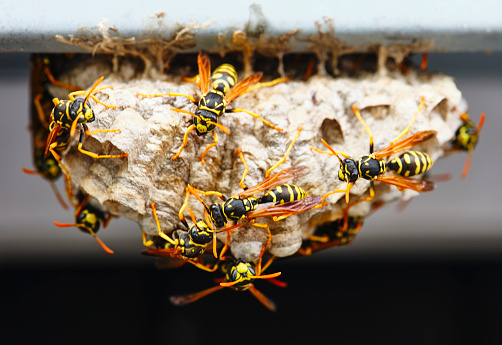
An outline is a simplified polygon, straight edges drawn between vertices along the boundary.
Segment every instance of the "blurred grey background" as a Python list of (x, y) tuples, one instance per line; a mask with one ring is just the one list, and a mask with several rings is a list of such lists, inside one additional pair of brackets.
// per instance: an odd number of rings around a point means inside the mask
[[(424, 259), (440, 257), (445, 258), (488, 258), (502, 255), (501, 188), (499, 173), (502, 169), (501, 151), (502, 146), (497, 137), (502, 136), (502, 118), (499, 114), (501, 106), (502, 90), (502, 54), (445, 53), (429, 55), (428, 71), (439, 71), (456, 78), (458, 86), (468, 103), (472, 120), (477, 123), (481, 112), (486, 112), (486, 122), (473, 157), (470, 173), (464, 181), (460, 177), (466, 158), (466, 153), (456, 154), (435, 163), (432, 174), (452, 172), (454, 178), (447, 182), (439, 183), (436, 190), (422, 195), (414, 199), (404, 212), (398, 213), (394, 204), (387, 205), (368, 219), (360, 233), (352, 245), (341, 248), (333, 248), (323, 254), (313, 256), (312, 260), (324, 260), (328, 257), (341, 258), (357, 258), (369, 255), (394, 259), (412, 256)], [(31, 139), (28, 131), (29, 113), (29, 54), (9, 53), (0, 55), (0, 108), (2, 123), (0, 127), (0, 262), (5, 264), (12, 260), (29, 262), (33, 264), (64, 260), (74, 261), (105, 260), (109, 262), (145, 260), (138, 254), (144, 249), (138, 225), (125, 219), (112, 219), (109, 227), (100, 231), (99, 236), (117, 254), (108, 257), (95, 242), (93, 238), (73, 228), (57, 228), (53, 222), (73, 223), (73, 212), (63, 210), (56, 200), (49, 185), (41, 177), (24, 174), (20, 169), (33, 167), (31, 157)], [(59, 189), (63, 192), (62, 181), (58, 181)]]

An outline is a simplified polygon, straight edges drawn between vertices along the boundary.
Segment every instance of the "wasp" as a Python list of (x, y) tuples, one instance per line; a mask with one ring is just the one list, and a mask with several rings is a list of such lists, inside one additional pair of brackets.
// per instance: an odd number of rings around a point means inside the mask
[[(110, 87), (104, 87), (97, 89), (97, 87), (105, 77), (100, 77), (92, 87), (90, 91), (76, 91), (69, 94), (69, 100), (60, 100), (54, 97), (53, 102), (55, 106), (52, 111), (50, 117), (51, 121), (49, 129), (50, 131), (45, 150), (45, 156), (48, 156), (50, 152), (58, 162), (65, 174), (65, 179), (67, 183), (68, 187), (67, 193), (70, 200), (73, 199), (71, 188), (71, 182), (68, 170), (61, 161), (63, 152), (69, 147), (70, 140), (74, 135), (78, 124), (81, 125), (78, 149), (80, 152), (96, 159), (107, 158), (120, 158), (127, 157), (128, 153), (117, 155), (100, 155), (83, 149), (82, 146), (84, 141), (85, 135), (91, 136), (99, 133), (108, 132), (117, 132), (121, 130), (117, 129), (100, 129), (90, 132), (86, 124), (95, 121), (95, 115), (88, 100), (91, 98), (97, 103), (101, 104), (107, 108), (115, 108), (116, 106), (107, 105), (98, 100), (93, 94)], [(85, 98), (74, 98), (79, 95), (85, 95)]]
[(95, 205), (89, 200), (90, 196), (80, 191), (77, 195), (78, 203), (75, 212), (75, 223), (71, 224), (55, 222), (53, 223), (59, 227), (77, 227), (83, 232), (91, 234), (96, 240), (103, 250), (109, 254), (115, 253), (102, 242), (96, 234), (99, 230), (102, 223), (104, 228), (106, 228), (112, 216)]
[[(222, 282), (218, 285), (196, 293), (178, 296), (171, 296), (170, 300), (174, 305), (181, 306), (194, 302), (212, 293), (222, 289), (228, 287), (236, 291), (244, 291), (248, 290), (267, 308), (272, 311), (276, 311), (276, 306), (274, 302), (267, 297), (254, 286), (254, 281), (258, 279), (265, 279), (274, 284), (280, 287), (286, 287), (286, 283), (273, 279), (279, 276), (281, 272), (264, 275), (258, 273), (255, 265), (242, 259), (239, 259), (232, 262), (228, 261), (224, 262), (221, 268), (225, 276), (225, 282)], [(271, 257), (261, 271), (266, 270), (271, 264), (275, 257)]]
[(363, 224), (364, 218), (362, 217), (348, 217), (347, 225), (345, 225), (344, 217), (331, 222), (318, 226), (313, 234), (308, 235), (306, 239), (302, 241), (302, 244), (298, 251), (299, 254), (305, 256), (310, 256), (312, 253), (335, 246), (350, 245), (357, 235)]
[(48, 119), (53, 105), (52, 98), (45, 85), (51, 84), (65, 88), (71, 91), (75, 91), (79, 89), (74, 86), (60, 81), (55, 78), (51, 71), (51, 61), (48, 56), (44, 56), (34, 55), (31, 61), (31, 90), (33, 97), (30, 128), (32, 135), (32, 150), (33, 160), (36, 170), (22, 169), (24, 173), (41, 176), (48, 181), (57, 199), (63, 208), (67, 210), (68, 206), (64, 201), (57, 188), (55, 182), (62, 173), (61, 169), (57, 161), (52, 154), (45, 156), (45, 148), (49, 132), (49, 126)]
[[(300, 127), (294, 139), (283, 157), (265, 173), (266, 179), (254, 186), (249, 188), (244, 184), (244, 180), (249, 170), (240, 147), (237, 151), (245, 167), (243, 175), (239, 184), (243, 191), (229, 198), (217, 191), (201, 191), (189, 185), (188, 189), (203, 205), (216, 227), (225, 227), (230, 221), (237, 222), (244, 219), (251, 220), (250, 224), (259, 227), (266, 228), (268, 236), (267, 243), (262, 247), (258, 268), (265, 250), (271, 242), (271, 234), (268, 224), (256, 223), (254, 219), (264, 217), (273, 217), (276, 222), (291, 215), (303, 212), (316, 207), (322, 207), (320, 197), (307, 198), (307, 193), (300, 187), (288, 184), (292, 179), (308, 174), (309, 168), (302, 166), (295, 166), (284, 169), (271, 176), (272, 171), (285, 162), (303, 127)], [(208, 207), (198, 194), (209, 196), (214, 195), (223, 200), (222, 204), (213, 204)], [(228, 232), (227, 241), (220, 255), (224, 254), (227, 248), (229, 237)], [(261, 192), (265, 192), (262, 197), (254, 196)]]
[(485, 114), (481, 113), (479, 122), (477, 126), (471, 121), (469, 115), (466, 113), (462, 113), (460, 117), (463, 123), (460, 127), (456, 130), (454, 138), (450, 144), (452, 147), (446, 150), (453, 151), (458, 150), (467, 151), (467, 158), (462, 175), (462, 179), (466, 177), (469, 171), (472, 155), (473, 150), (477, 144), (479, 138), (479, 134), (484, 124), (485, 118)]
[[(336, 156), (340, 163), (340, 168), (338, 172), (339, 180), (347, 182), (347, 188), (344, 190), (336, 190), (323, 196), (323, 201), (330, 195), (338, 192), (342, 192), (346, 193), (346, 202), (349, 203), (349, 192), (353, 185), (360, 177), (370, 181), (370, 196), (357, 202), (368, 201), (372, 200), (374, 196), (374, 181), (378, 181), (396, 186), (399, 190), (410, 189), (420, 192), (429, 191), (434, 188), (434, 184), (430, 181), (413, 179), (409, 176), (414, 176), (426, 172), (432, 166), (433, 162), (429, 155), (423, 152), (413, 151), (409, 151), (394, 159), (387, 163), (385, 158), (396, 153), (407, 150), (428, 140), (436, 135), (436, 131), (429, 130), (418, 132), (405, 139), (400, 140), (409, 130), (416, 117), (425, 103), (423, 97), (418, 109), (407, 128), (404, 130), (391, 142), (389, 146), (379, 151), (374, 152), (373, 143), (373, 135), (370, 128), (364, 123), (356, 106), (352, 106), (354, 112), (358, 120), (364, 127), (370, 137), (370, 145), (369, 149), (370, 153), (356, 160), (344, 153), (333, 150), (322, 138), (322, 142), (330, 151), (323, 151), (313, 147), (311, 149), (317, 152), (324, 153)], [(393, 175), (385, 175), (387, 169), (397, 173)], [(344, 156), (343, 161), (338, 155)]]
[(50, 153), (46, 158), (45, 153), (45, 148), (48, 132), (43, 128), (38, 128), (33, 133), (33, 159), (36, 170), (33, 170), (24, 168), (22, 169), (24, 173), (32, 175), (37, 175), (41, 176), (48, 181), (58, 201), (64, 209), (68, 209), (68, 206), (59, 192), (55, 183), (56, 180), (61, 176), (62, 172), (57, 160)]
[[(211, 242), (216, 243), (213, 239), (214, 233), (214, 229), (208, 226), (206, 221), (199, 219), (196, 220), (194, 213), (188, 208), (193, 224), (189, 226), (182, 212), (187, 208), (188, 198), (190, 193), (187, 188), (185, 201), (179, 212), (179, 218), (188, 231), (178, 230), (173, 231), (171, 238), (162, 232), (154, 203), (151, 203), (152, 212), (154, 216), (158, 230), (158, 235), (147, 241), (147, 235), (143, 232), (143, 244), (149, 248), (143, 253), (149, 255), (164, 256), (168, 256), (181, 259), (192, 264), (201, 269), (212, 272), (217, 268), (209, 268), (199, 261), (200, 256), (206, 251), (206, 248)], [(231, 230), (242, 225), (238, 224), (224, 230)]]
[(215, 69), (211, 75), (211, 67), (209, 55), (201, 51), (197, 58), (199, 73), (195, 78), (185, 78), (185, 81), (196, 81), (201, 91), (199, 102), (191, 95), (175, 93), (149, 94), (142, 94), (138, 93), (136, 97), (181, 96), (187, 98), (197, 106), (196, 112), (192, 113), (181, 109), (171, 108), (174, 111), (187, 114), (193, 117), (192, 123), (185, 132), (182, 145), (179, 151), (170, 159), (174, 160), (179, 157), (187, 143), (189, 131), (195, 130), (197, 136), (203, 136), (213, 131), (214, 143), (209, 144), (201, 156), (201, 163), (205, 164), (204, 157), (208, 151), (218, 143), (218, 136), (215, 129), (217, 127), (227, 134), (231, 134), (228, 130), (218, 122), (220, 117), (225, 113), (231, 113), (244, 112), (262, 121), (267, 125), (281, 132), (282, 129), (274, 125), (259, 115), (250, 111), (238, 108), (232, 109), (225, 109), (235, 98), (243, 95), (249, 91), (263, 87), (275, 85), (290, 80), (286, 78), (279, 78), (270, 82), (262, 83), (258, 83), (263, 76), (263, 72), (258, 72), (238, 82), (235, 68), (229, 64), (224, 64)]

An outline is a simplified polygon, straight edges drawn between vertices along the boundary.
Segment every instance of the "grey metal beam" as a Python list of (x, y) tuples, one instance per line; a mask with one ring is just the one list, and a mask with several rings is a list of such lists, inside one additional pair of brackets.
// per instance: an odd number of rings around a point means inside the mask
[(425, 0), (418, 2), (409, 2), (394, 0), (372, 1), (336, 1), (330, 0), (285, 2), (281, 1), (209, 1), (193, 0), (189, 2), (181, 1), (144, 2), (130, 1), (107, 1), (89, 0), (84, 2), (70, 3), (66, 1), (36, 2), (24, 0), (15, 1), (1, 0), (2, 14), (0, 18), (0, 52), (79, 52), (86, 51), (81, 48), (56, 41), (55, 35), (86, 37), (91, 33), (98, 34), (97, 25), (107, 19), (107, 25), (115, 27), (121, 36), (141, 39), (153, 37), (170, 39), (180, 28), (194, 22), (205, 27), (191, 30), (195, 35), (192, 46), (187, 51), (216, 48), (220, 42), (217, 37), (228, 37), (234, 30), (242, 30), (249, 34), (262, 32), (268, 37), (276, 37), (298, 28), (298, 33), (288, 42), (291, 51), (306, 51), (309, 45), (308, 38), (319, 33), (316, 22), (322, 23), (322, 31), (329, 32), (329, 26), (324, 19), (334, 22), (336, 36), (349, 46), (365, 46), (369, 44), (388, 45), (394, 43), (407, 44), (414, 40), (435, 42), (434, 46), (428, 51), (470, 52), (479, 51), (502, 51), (502, 2), (494, 0), (467, 1), (463, 0)]

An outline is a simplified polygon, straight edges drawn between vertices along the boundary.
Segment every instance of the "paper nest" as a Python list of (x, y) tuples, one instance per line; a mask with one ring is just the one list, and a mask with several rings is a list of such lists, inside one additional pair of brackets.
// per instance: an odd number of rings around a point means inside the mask
[[(138, 222), (141, 230), (150, 235), (158, 234), (150, 205), (155, 202), (162, 230), (168, 234), (175, 229), (184, 229), (177, 216), (185, 197), (185, 189), (188, 183), (201, 190), (218, 191), (229, 197), (240, 192), (239, 182), (244, 169), (236, 150), (240, 146), (250, 170), (244, 183), (250, 187), (264, 179), (266, 171), (282, 157), (301, 125), (303, 129), (286, 162), (274, 172), (292, 166), (308, 166), (311, 173), (292, 182), (305, 189), (309, 196), (323, 195), (336, 189), (345, 189), (346, 184), (338, 179), (339, 162), (335, 157), (311, 151), (311, 146), (325, 150), (320, 138), (325, 140), (337, 151), (345, 152), (355, 159), (369, 152), (369, 136), (350, 108), (354, 103), (360, 110), (363, 118), (373, 132), (375, 151), (385, 148), (408, 124), (418, 107), (421, 97), (425, 97), (425, 105), (411, 128), (410, 133), (432, 129), (437, 131), (437, 136), (417, 147), (436, 160), (444, 154), (443, 147), (452, 139), (460, 121), (458, 114), (452, 110), (455, 106), (461, 110), (464, 103), (452, 77), (411, 70), (407, 73), (367, 74), (352, 78), (312, 77), (307, 82), (294, 81), (252, 91), (233, 101), (228, 108), (243, 108), (257, 113), (285, 131), (281, 132), (266, 126), (263, 122), (244, 113), (225, 113), (219, 120), (232, 134), (228, 135), (217, 129), (220, 143), (205, 156), (206, 165), (201, 164), (200, 157), (206, 146), (213, 142), (213, 134), (198, 137), (194, 131), (190, 133), (187, 145), (177, 160), (170, 159), (180, 148), (185, 131), (191, 122), (191, 116), (172, 111), (173, 107), (195, 112), (197, 107), (184, 97), (137, 98), (136, 94), (175, 92), (193, 95), (197, 101), (201, 93), (195, 83), (184, 83), (177, 77), (175, 81), (136, 79), (124, 82), (121, 77), (110, 74), (100, 86), (114, 86), (95, 95), (106, 104), (116, 105), (116, 109), (107, 109), (91, 101), (96, 114), (96, 121), (89, 124), (89, 129), (120, 129), (120, 133), (102, 133), (85, 139), (84, 149), (101, 154), (129, 153), (128, 158), (110, 159), (94, 159), (78, 152), (74, 146), (63, 160), (70, 172), (74, 186), (93, 196), (113, 214)], [(294, 254), (301, 245), (302, 239), (318, 225), (340, 218), (346, 204), (342, 192), (328, 197), (329, 205), (275, 222), (270, 219), (258, 219), (262, 223), (267, 221), (273, 234), (269, 252), (280, 257)], [(250, 261), (256, 260), (267, 239), (266, 229), (246, 225), (231, 232), (230, 249), (234, 256)], [(374, 200), (392, 201), (419, 194), (399, 192), (396, 187), (377, 183), (377, 194)], [(351, 190), (351, 202), (368, 191), (369, 181), (360, 179)], [(367, 215), (371, 203), (362, 203), (350, 210), (353, 215)], [(201, 204), (191, 195), (189, 205), (199, 219), (204, 211)], [(222, 202), (217, 197), (203, 197), (207, 204)], [(219, 233), (219, 239), (224, 241), (227, 233)], [(190, 215), (185, 211), (185, 216), (191, 225)]]

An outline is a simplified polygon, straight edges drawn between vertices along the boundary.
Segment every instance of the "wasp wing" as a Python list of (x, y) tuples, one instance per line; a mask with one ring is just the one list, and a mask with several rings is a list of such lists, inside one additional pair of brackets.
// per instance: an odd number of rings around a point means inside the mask
[(238, 83), (225, 95), (224, 100), (225, 104), (229, 104), (231, 101), (240, 96), (241, 96), (247, 92), (249, 88), (250, 87), (257, 83), (261, 78), (263, 74), (262, 72), (258, 72), (242, 80)]
[(277, 310), (275, 303), (254, 287), (254, 285), (249, 286), (249, 290), (265, 307), (274, 312)]
[(322, 197), (316, 196), (281, 204), (274, 205), (267, 207), (260, 208), (254, 211), (248, 212), (245, 217), (248, 219), (263, 217), (278, 217), (287, 215), (291, 215), (307, 211), (316, 207), (322, 204)]
[(47, 138), (47, 142), (45, 148), (45, 158), (48, 157), (49, 152), (49, 148), (51, 144), (55, 141), (58, 133), (61, 128), (61, 126), (57, 124), (56, 124), (52, 130), (49, 134)]
[(382, 182), (388, 184), (394, 185), (401, 191), (405, 189), (411, 189), (420, 193), (433, 190), (436, 184), (431, 181), (419, 179), (415, 179), (398, 175), (378, 175), (376, 181)]
[(409, 137), (396, 142), (381, 150), (374, 153), (376, 159), (381, 159), (389, 156), (395, 153), (407, 150), (428, 140), (435, 136), (438, 132), (431, 130), (427, 130), (425, 131), (421, 131), (414, 134)]
[(201, 51), (199, 54), (197, 59), (199, 71), (199, 77), (200, 85), (199, 85), (201, 92), (201, 96), (204, 96), (209, 92), (210, 88), (210, 77), (211, 67), (210, 60), (209, 56), (205, 53)]
[(242, 192), (236, 195), (240, 198), (246, 198), (254, 195), (258, 193), (272, 188), (279, 185), (287, 183), (298, 177), (306, 175), (310, 172), (309, 168), (305, 166), (292, 166), (292, 167), (284, 169), (275, 174), (270, 176), (261, 182), (254, 186), (249, 188)]
[(194, 302), (199, 299), (204, 297), (223, 288), (223, 286), (219, 285), (215, 286), (202, 291), (191, 294), (174, 296), (170, 296), (170, 302), (175, 305), (180, 306), (188, 304)]

